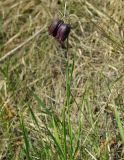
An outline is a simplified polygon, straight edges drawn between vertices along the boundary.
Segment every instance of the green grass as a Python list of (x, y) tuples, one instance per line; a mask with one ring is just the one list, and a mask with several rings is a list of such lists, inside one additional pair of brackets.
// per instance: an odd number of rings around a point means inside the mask
[[(124, 126), (123, 128), (124, 115), (124, 57), (123, 53), (124, 49), (123, 44), (124, 40), (123, 31), (124, 26), (123, 9), (123, 1), (108, 0), (102, 1), (81, 0), (77, 1), (71, 0), (50, 1), (30, 0), (23, 1), (13, 0), (1, 0), (0, 3), (0, 160), (84, 160), (106, 160), (111, 159), (124, 160)], [(70, 23), (72, 27), (69, 39), (68, 49), (63, 49), (57, 41), (47, 33), (47, 27), (55, 17), (62, 19), (67, 23)], [(2, 57), (14, 51), (14, 54), (1, 61)]]

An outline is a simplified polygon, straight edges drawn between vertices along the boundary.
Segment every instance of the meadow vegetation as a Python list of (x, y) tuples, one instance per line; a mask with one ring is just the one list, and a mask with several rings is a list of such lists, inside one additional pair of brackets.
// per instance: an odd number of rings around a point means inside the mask
[[(93, 160), (120, 160), (124, 159), (124, 74), (124, 0), (43, 0), (0, 0), (0, 160)], [(72, 28), (69, 38), (68, 50), (61, 47), (59, 43), (52, 37), (48, 33), (48, 27), (52, 20), (58, 18), (62, 19), (66, 22), (71, 24)], [(65, 57), (66, 52), (68, 57)]]

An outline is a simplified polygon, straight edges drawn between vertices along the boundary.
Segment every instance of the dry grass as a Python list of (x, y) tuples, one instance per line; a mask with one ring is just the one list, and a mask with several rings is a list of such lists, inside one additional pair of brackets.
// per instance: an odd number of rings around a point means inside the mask
[[(8, 53), (19, 46), (24, 43), (19, 49), (14, 51), (14, 55), (4, 60), (0, 65), (0, 145), (0, 160), (25, 159), (26, 153), (22, 150), (24, 143), (22, 136), (22, 131), (20, 127), (20, 115), (22, 116), (28, 131), (31, 142), (34, 147), (31, 152), (33, 159), (59, 159), (59, 155), (55, 149), (55, 145), (46, 132), (44, 126), (49, 123), (49, 119), (43, 117), (39, 106), (33, 96), (31, 91), (35, 92), (42, 100), (48, 108), (53, 110), (55, 114), (61, 117), (66, 95), (65, 75), (66, 69), (66, 63), (64, 55), (65, 50), (61, 48), (57, 42), (47, 34), (47, 27), (50, 23), (52, 19), (58, 17), (64, 19), (64, 21), (71, 23), (72, 29), (69, 39), (69, 47), (68, 56), (70, 65), (74, 59), (73, 78), (71, 82), (71, 90), (72, 98), (70, 116), (72, 127), (74, 134), (78, 136), (77, 130), (78, 126), (79, 116), (82, 112), (82, 124), (80, 136), (80, 145), (73, 159), (93, 159), (108, 160), (123, 159), (124, 155), (123, 153), (122, 142), (116, 122), (113, 106), (113, 103), (117, 105), (120, 115), (121, 121), (124, 120), (124, 59), (124, 4), (123, 0), (107, 0), (103, 1), (91, 0), (70, 0), (66, 1), (60, 0), (0, 0), (0, 59)], [(29, 109), (30, 105), (40, 125), (40, 133), (33, 122)], [(32, 37), (36, 33), (43, 28), (43, 30), (36, 36)], [(66, 159), (71, 159), (68, 152)], [(49, 153), (43, 153), (48, 149)], [(26, 41), (31, 37), (31, 41)], [(48, 148), (44, 151), (42, 148)]]

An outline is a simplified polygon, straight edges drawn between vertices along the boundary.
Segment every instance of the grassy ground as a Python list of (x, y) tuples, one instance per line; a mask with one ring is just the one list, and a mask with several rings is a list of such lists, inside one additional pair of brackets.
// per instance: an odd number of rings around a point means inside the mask
[[(70, 0), (66, 1), (62, 0), (0, 0), (0, 160), (92, 160), (120, 160), (124, 159), (124, 132), (123, 128), (124, 112), (124, 33), (124, 4), (123, 0)], [(65, 58), (66, 49), (62, 49), (60, 45), (53, 38), (48, 35), (47, 28), (53, 19), (58, 17), (71, 24), (72, 28), (69, 40), (68, 59)], [(12, 53), (12, 57), (7, 55)]]

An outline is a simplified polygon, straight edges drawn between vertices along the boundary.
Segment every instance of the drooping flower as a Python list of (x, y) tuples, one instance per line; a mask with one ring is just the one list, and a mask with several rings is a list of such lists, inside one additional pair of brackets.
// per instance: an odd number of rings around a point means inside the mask
[(72, 27), (68, 24), (66, 24), (61, 20), (54, 20), (51, 24), (48, 29), (49, 34), (56, 38), (59, 42), (64, 42), (67, 38), (69, 35), (71, 28)]

